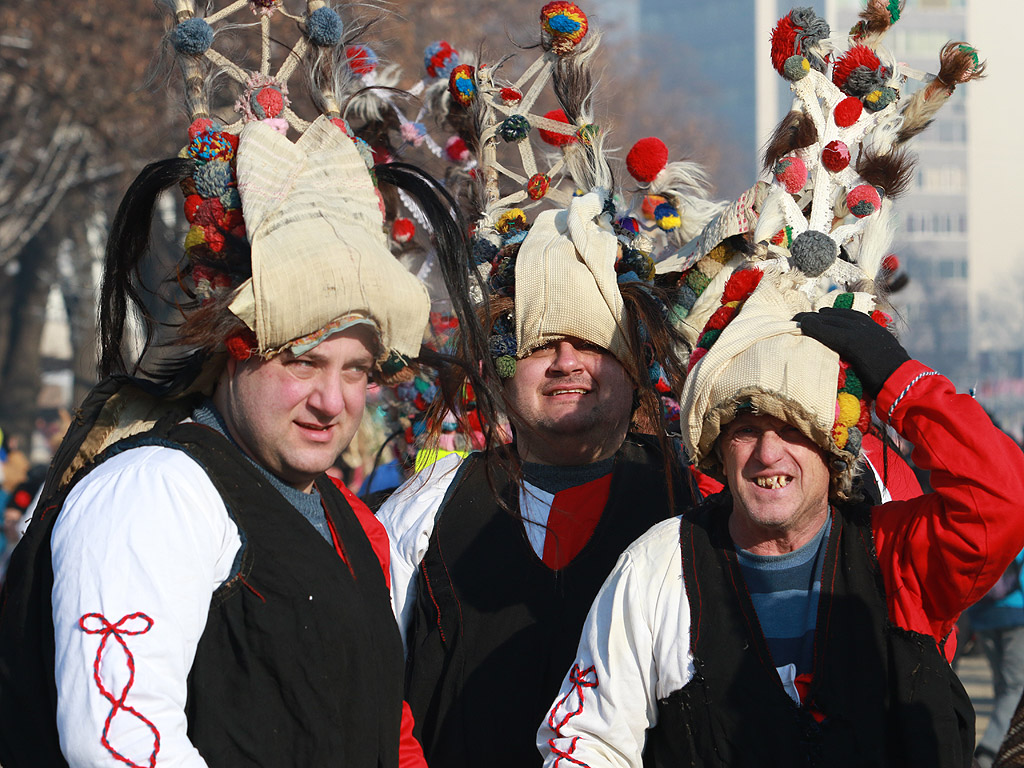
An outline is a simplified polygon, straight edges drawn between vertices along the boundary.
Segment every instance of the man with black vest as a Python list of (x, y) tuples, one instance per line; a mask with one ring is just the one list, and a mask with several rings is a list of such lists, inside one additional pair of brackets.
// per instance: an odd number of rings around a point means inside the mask
[(392, 542), (392, 593), (408, 656), (407, 694), (428, 763), (445, 766), (468, 765), (483, 758), (490, 764), (521, 767), (539, 763), (532, 737), (570, 660), (589, 604), (622, 550), (652, 524), (672, 514), (673, 502), (689, 504), (694, 498), (677, 460), (668, 461), (662, 440), (632, 430), (637, 423), (662, 430), (657, 394), (636, 329), (646, 327), (652, 356), (678, 375), (669, 328), (650, 288), (638, 282), (617, 284), (615, 265), (620, 246), (598, 193), (575, 197), (567, 209), (541, 212), (527, 234), (517, 213), (498, 222), (502, 251), (496, 258), (514, 264), (514, 301), (498, 291), (490, 297), (490, 347), (506, 377), (501, 387), (514, 435), (512, 446), (497, 444), (462, 461), (450, 456), (411, 479), (378, 512)]
[[(430, 310), (426, 289), (389, 252), (377, 182), (404, 183), (430, 217), (440, 248), (461, 242), (461, 228), (415, 170), (378, 166), (374, 176), (337, 112), (291, 126), (302, 135), (293, 143), (275, 122), (248, 117), (229, 131), (209, 118), (208, 105), (193, 93), (191, 141), (179, 157), (148, 165), (128, 190), (112, 226), (100, 303), (103, 380), (88, 397), (54, 461), (38, 511), (11, 563), (0, 621), (0, 760), (6, 768), (45, 766), (328, 766), (394, 768), (424, 765), (403, 700), (403, 656), (389, 601), (386, 536), (364, 505), (325, 474), (354, 435), (362, 416), (368, 378), (400, 376), (418, 353)], [(161, 286), (185, 286), (195, 302), (161, 295), (168, 304), (182, 303), (183, 315), (156, 371), (147, 378), (128, 377), (147, 361), (125, 364), (131, 307), (152, 323), (140, 298), (139, 274), (150, 274), (149, 225), (160, 192), (179, 184), (184, 191), (189, 230), (183, 260)], [(283, 98), (277, 81), (254, 76), (248, 85), (268, 88), (252, 105)], [(179, 14), (178, 43), (210, 25)], [(316, 19), (338, 22), (335, 11), (320, 7)], [(195, 51), (185, 50), (183, 67), (197, 67)]]
[[(1024, 519), (1019, 512), (1024, 486), (1024, 457), (1015, 443), (993, 426), (973, 398), (957, 394), (947, 379), (912, 360), (878, 319), (858, 310), (869, 300), (866, 294), (832, 294), (838, 307), (790, 315), (800, 296), (777, 270), (752, 268), (733, 273), (739, 305), (722, 332), (689, 373), (681, 400), (689, 421), (683, 439), (702, 469), (724, 479), (727, 488), (678, 518), (659, 524), (625, 552), (591, 608), (575, 661), (537, 737), (549, 768), (567, 760), (587, 766), (857, 766), (878, 765), (967, 767), (974, 748), (974, 715), (966, 694), (948, 663), (956, 644), (950, 635), (959, 613), (985, 593), (1024, 543)], [(913, 443), (915, 464), (931, 471), (933, 494), (872, 506), (849, 496), (857, 446), (848, 440), (859, 411), (872, 399), (877, 416)]]

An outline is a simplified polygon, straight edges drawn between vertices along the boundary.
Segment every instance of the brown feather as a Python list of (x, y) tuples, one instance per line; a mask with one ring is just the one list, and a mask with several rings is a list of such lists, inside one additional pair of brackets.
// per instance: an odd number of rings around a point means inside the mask
[[(892, 17), (889, 10), (887, 0), (869, 0), (866, 6), (859, 15), (861, 20), (854, 29), (854, 33), (858, 41), (873, 48), (881, 39), (892, 25)], [(902, 11), (903, 4), (901, 1), (900, 10)]]
[(940, 70), (936, 79), (951, 90), (957, 85), (985, 77), (986, 62), (977, 62), (977, 52), (964, 42), (950, 41), (945, 44), (940, 53)]
[(866, 183), (881, 188), (887, 197), (896, 198), (905, 192), (910, 185), (917, 158), (905, 148), (897, 148), (884, 155), (877, 155), (865, 150), (860, 156), (856, 165), (856, 171)]
[(764, 149), (763, 158), (764, 168), (770, 173), (778, 160), (797, 149), (809, 146), (815, 143), (818, 138), (817, 130), (812, 119), (801, 111), (793, 110), (782, 120)]

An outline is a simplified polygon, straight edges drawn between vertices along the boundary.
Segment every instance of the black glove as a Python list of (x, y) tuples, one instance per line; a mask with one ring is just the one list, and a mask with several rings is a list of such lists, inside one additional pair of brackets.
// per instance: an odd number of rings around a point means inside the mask
[(817, 340), (835, 351), (850, 364), (862, 383), (865, 395), (873, 399), (877, 396), (887, 379), (910, 357), (894, 336), (865, 313), (851, 309), (839, 308), (824, 308), (816, 312), (802, 312), (794, 316), (793, 320), (799, 323), (803, 334)]

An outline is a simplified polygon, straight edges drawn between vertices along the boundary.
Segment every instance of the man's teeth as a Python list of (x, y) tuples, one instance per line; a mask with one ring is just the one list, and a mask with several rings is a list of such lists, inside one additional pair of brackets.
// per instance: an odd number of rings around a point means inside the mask
[(772, 489), (777, 489), (782, 488), (789, 484), (792, 478), (785, 476), (773, 476), (769, 477), (757, 477), (755, 480), (760, 487)]
[(582, 394), (586, 394), (586, 390), (582, 389), (561, 389), (557, 390), (552, 393), (556, 395), (574, 393)]

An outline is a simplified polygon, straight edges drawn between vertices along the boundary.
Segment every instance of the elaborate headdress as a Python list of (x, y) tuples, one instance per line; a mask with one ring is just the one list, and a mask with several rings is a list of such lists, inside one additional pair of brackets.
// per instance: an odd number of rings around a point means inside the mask
[[(201, 17), (193, 0), (165, 0), (175, 22), (168, 36), (185, 79), (186, 104), (191, 120), (189, 145), (180, 153), (186, 217), (190, 225), (180, 282), (196, 306), (187, 308), (180, 339), (213, 354), (226, 346), (231, 355), (271, 357), (289, 347), (301, 354), (332, 333), (356, 323), (372, 325), (381, 340), (380, 372), (387, 376), (399, 375), (419, 350), (430, 304), (425, 287), (392, 257), (384, 230), (383, 207), (370, 151), (343, 120), (343, 103), (363, 85), (348, 62), (355, 56), (352, 37), (337, 11), (320, 0), (308, 0), (298, 16), (287, 11), (282, 0), (240, 0)], [(259, 68), (250, 71), (217, 50), (217, 40), (239, 28), (230, 22), (237, 15), (257, 18), (261, 32)], [(241, 90), (234, 107), (241, 117), (229, 126), (215, 119), (209, 85), (214, 74), (229, 76)], [(297, 114), (290, 94), (289, 79), (297, 72), (305, 73), (308, 96), (321, 115), (309, 123)], [(290, 26), (300, 34), (275, 71), (271, 65), (276, 44)], [(123, 327), (104, 332), (110, 342)], [(287, 137), (289, 130), (301, 133), (296, 142)]]
[[(452, 100), (470, 110), (479, 129), (475, 142), (482, 199), (474, 243), (475, 268), (486, 278), (486, 292), (493, 308), (488, 352), (500, 377), (513, 377), (517, 361), (550, 341), (573, 336), (610, 350), (628, 370), (643, 392), (666, 394), (681, 382), (682, 372), (662, 335), (651, 332), (666, 326), (668, 308), (652, 285), (657, 238), (634, 218), (623, 190), (618, 188), (604, 151), (606, 132), (595, 123), (590, 65), (599, 42), (582, 10), (572, 2), (550, 2), (540, 10), (541, 54), (514, 82), (501, 80), (503, 60), (491, 66), (456, 66), (449, 79)], [(539, 106), (549, 84), (560, 108), (545, 111)], [(678, 247), (663, 237), (663, 246)], [(676, 176), (664, 188), (674, 187)]]
[(912, 96), (900, 98), (909, 75), (880, 44), (885, 31), (899, 18), (899, 3), (871, 0), (846, 42), (828, 37), (828, 26), (809, 9), (797, 9), (779, 20), (772, 37), (772, 64), (790, 82), (795, 104), (767, 146), (764, 162), (772, 182), (760, 182), (714, 220), (675, 258), (659, 265), (659, 272), (679, 272), (679, 320), (693, 347), (681, 404), (687, 420), (682, 436), (692, 459), (713, 473), (718, 465), (712, 448), (720, 430), (744, 403), (794, 424), (835, 458), (839, 491), (847, 491), (871, 415), (859, 380), (835, 352), (801, 333), (792, 317), (798, 312), (827, 307), (852, 307), (887, 325), (889, 317), (877, 309), (876, 280), (883, 283), (895, 270), (886, 258), (892, 235), (892, 201), (906, 186), (913, 162), (906, 154), (905, 142), (921, 131), (955, 86), (983, 74), (975, 50), (961, 43), (949, 43), (942, 49), (940, 73)]

